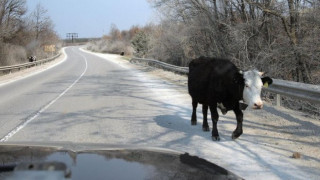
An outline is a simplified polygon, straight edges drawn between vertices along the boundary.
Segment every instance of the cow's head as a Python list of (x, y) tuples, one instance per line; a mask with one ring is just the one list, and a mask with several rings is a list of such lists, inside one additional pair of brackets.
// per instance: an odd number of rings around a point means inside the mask
[(256, 70), (251, 70), (243, 73), (244, 84), (243, 95), (243, 101), (250, 107), (254, 109), (260, 109), (263, 107), (263, 103), (261, 99), (261, 90), (263, 86), (265, 83), (272, 84), (272, 79), (268, 77), (262, 77), (263, 73)]

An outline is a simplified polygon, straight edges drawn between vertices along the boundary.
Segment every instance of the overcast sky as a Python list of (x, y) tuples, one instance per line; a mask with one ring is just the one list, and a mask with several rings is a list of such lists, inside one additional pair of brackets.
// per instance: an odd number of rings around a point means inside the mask
[(65, 38), (67, 33), (78, 33), (79, 37), (100, 37), (104, 34), (108, 33), (110, 29), (110, 25), (113, 23), (121, 30), (127, 30), (133, 25), (140, 25), (142, 26), (154, 20), (154, 10), (146, 0), (27, 0), (28, 11), (29, 13), (35, 9), (36, 5), (40, 2), (43, 7), (48, 10), (48, 14), (51, 18), (55, 26), (55, 29), (61, 38)]

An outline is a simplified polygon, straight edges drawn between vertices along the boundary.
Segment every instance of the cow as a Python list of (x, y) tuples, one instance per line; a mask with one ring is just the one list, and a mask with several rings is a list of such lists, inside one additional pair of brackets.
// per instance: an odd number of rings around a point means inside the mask
[(36, 56), (29, 56), (28, 58), (29, 62), (37, 61), (36, 60)]
[(265, 83), (272, 84), (272, 79), (269, 77), (262, 77), (263, 73), (256, 70), (251, 70), (244, 72), (240, 71), (231, 61), (224, 59), (205, 57), (202, 56), (189, 62), (188, 86), (188, 90), (192, 100), (192, 105), (193, 109), (191, 119), (191, 124), (196, 126), (197, 122), (196, 110), (198, 103), (202, 104), (203, 118), (203, 124), (202, 126), (204, 131), (210, 131), (207, 120), (207, 116), (208, 108), (210, 108), (212, 123), (213, 123), (212, 132), (212, 140), (219, 141), (220, 139), (217, 126), (219, 115), (216, 108), (220, 108), (223, 114), (227, 113), (227, 111), (232, 110), (236, 114), (237, 126), (233, 132), (231, 137), (234, 139), (238, 138), (243, 132), (242, 128), (243, 116), (242, 110), (247, 106), (254, 109), (260, 109), (264, 106), (260, 96), (262, 87)]

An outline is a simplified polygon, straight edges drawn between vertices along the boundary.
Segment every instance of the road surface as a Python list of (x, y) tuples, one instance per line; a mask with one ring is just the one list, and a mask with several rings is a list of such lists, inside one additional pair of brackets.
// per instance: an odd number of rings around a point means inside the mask
[[(34, 141), (47, 142), (51, 141), (81, 143), (131, 144), (141, 146), (167, 148), (197, 155), (223, 167), (246, 179), (316, 179), (320, 176), (319, 165), (320, 159), (305, 155), (303, 159), (292, 159), (290, 150), (277, 147), (277, 144), (266, 143), (261, 141), (261, 137), (266, 138), (267, 134), (258, 134), (269, 128), (262, 125), (263, 121), (268, 121), (267, 117), (262, 117), (256, 112), (245, 114), (244, 133), (236, 142), (231, 139), (231, 134), (237, 124), (232, 111), (225, 116), (220, 116), (218, 126), (221, 138), (221, 142), (212, 142), (209, 132), (202, 132), (200, 111), (197, 126), (190, 126), (191, 100), (184, 86), (180, 86), (150, 75), (147, 69), (137, 68), (121, 59), (116, 55), (106, 55), (89, 53), (76, 47), (65, 48), (66, 60), (60, 64), (48, 70), (10, 83), (0, 85), (1, 100), (0, 105), (0, 137), (2, 142)], [(281, 141), (288, 140), (280, 137), (276, 137)], [(252, 130), (246, 132), (246, 126)], [(266, 107), (269, 111), (273, 107)], [(279, 117), (284, 115), (278, 113)]]

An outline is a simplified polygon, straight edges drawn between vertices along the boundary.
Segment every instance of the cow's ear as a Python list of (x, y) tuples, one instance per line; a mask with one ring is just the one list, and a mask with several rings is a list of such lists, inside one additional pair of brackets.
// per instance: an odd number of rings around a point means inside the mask
[(262, 80), (262, 82), (265, 88), (266, 87), (267, 87), (274, 82), (273, 81), (270, 77), (264, 77), (260, 79)]
[(260, 76), (261, 77), (266, 73), (264, 72), (258, 72), (258, 73)]

